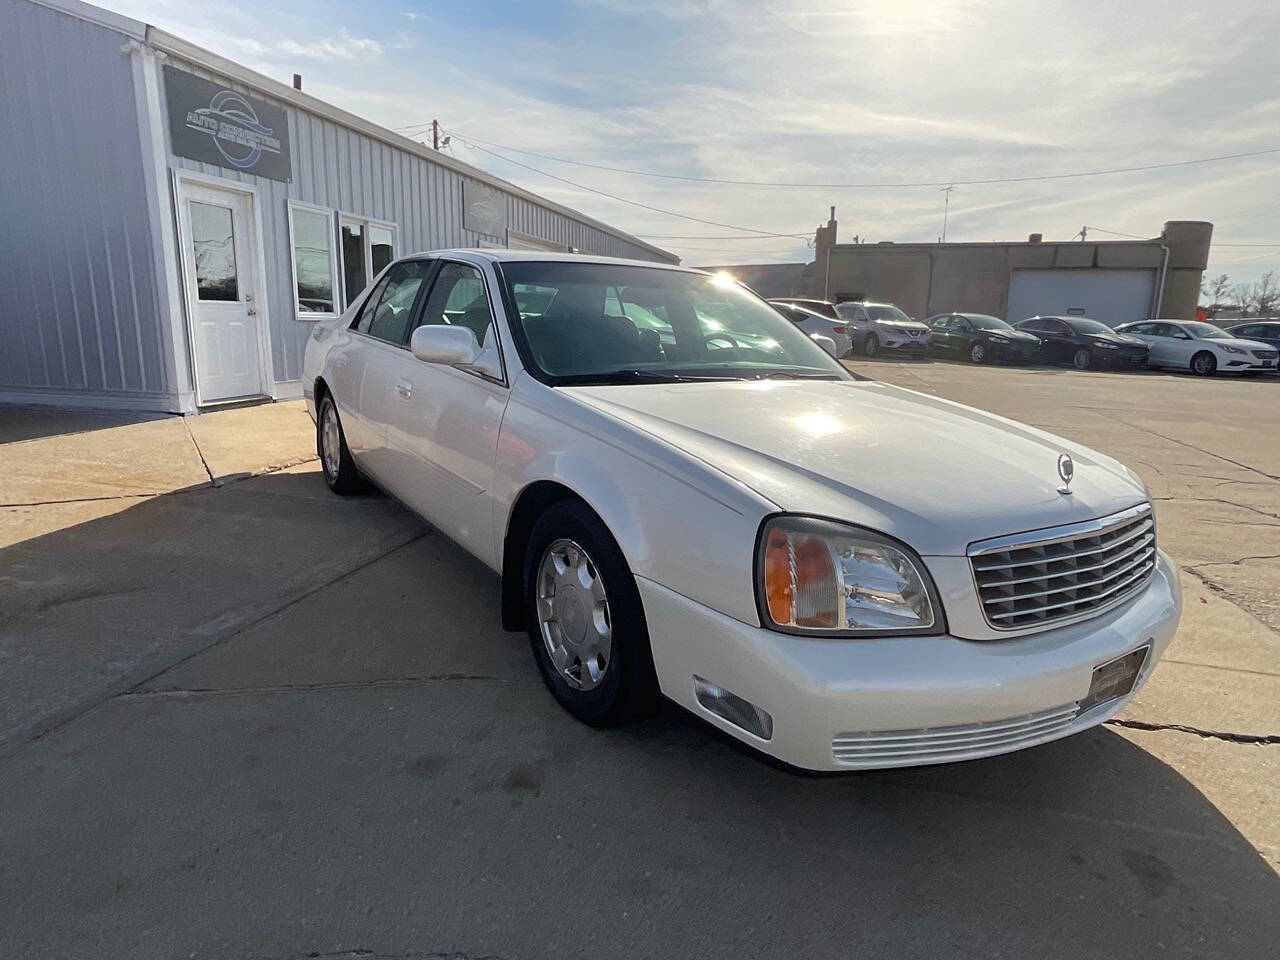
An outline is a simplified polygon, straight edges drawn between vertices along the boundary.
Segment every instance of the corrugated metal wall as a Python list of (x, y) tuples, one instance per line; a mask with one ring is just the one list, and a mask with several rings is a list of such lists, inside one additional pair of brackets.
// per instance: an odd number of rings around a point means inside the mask
[(164, 361), (130, 56), (120, 50), (126, 35), (22, 0), (0, 1), (0, 225), (0, 390), (97, 395), (162, 396), (170, 390)]
[[(300, 379), (303, 350), (312, 323), (295, 317), (289, 257), (287, 201), (292, 198), (339, 211), (396, 223), (398, 230), (398, 255), (437, 248), (476, 246), (483, 240), (505, 242), (505, 238), (482, 235), (462, 228), (462, 174), (283, 102), (288, 117), (294, 178), (290, 184), (172, 155), (171, 165), (257, 186), (262, 212), (274, 377), (277, 382)], [(653, 252), (518, 196), (507, 194), (508, 222), (512, 230), (598, 254), (654, 260)], [(170, 64), (279, 104), (278, 100), (197, 67), (170, 59)]]

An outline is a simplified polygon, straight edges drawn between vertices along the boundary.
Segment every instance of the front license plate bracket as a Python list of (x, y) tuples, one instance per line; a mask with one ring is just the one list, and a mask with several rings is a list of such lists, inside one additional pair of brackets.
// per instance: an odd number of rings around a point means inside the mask
[(1147, 644), (1129, 653), (1102, 664), (1094, 668), (1088, 694), (1079, 703), (1079, 710), (1081, 714), (1097, 706), (1114, 701), (1127, 695), (1132, 691), (1141, 673), (1151, 646)]

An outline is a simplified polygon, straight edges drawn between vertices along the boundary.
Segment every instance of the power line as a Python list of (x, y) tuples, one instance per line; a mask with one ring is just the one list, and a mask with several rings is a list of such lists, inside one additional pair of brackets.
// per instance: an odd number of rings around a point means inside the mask
[(503, 161), (580, 189), (626, 204), (661, 214), (703, 224), (756, 234), (762, 237), (779, 237), (808, 239), (808, 234), (771, 232), (732, 224), (704, 219), (661, 208), (606, 192), (547, 172), (502, 155), (485, 147), (470, 142), (464, 137), (451, 133), (452, 138), (471, 148), (483, 152)]
[(1280, 154), (1280, 147), (1256, 151), (1150, 164), (1063, 173), (1009, 177), (995, 177), (902, 182), (827, 183), (744, 180), (671, 174), (625, 168), (545, 154), (450, 131), (457, 139), (475, 144), (484, 144), (512, 152), (547, 160), (629, 175), (689, 182), (764, 187), (823, 189), (892, 189), (1035, 182), (1074, 179), (1172, 168)]

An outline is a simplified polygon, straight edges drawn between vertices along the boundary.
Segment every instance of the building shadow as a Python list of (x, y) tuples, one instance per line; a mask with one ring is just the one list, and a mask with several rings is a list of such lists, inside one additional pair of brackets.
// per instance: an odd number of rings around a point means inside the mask
[(14, 442), (96, 431), (136, 423), (169, 418), (170, 414), (77, 410), (32, 406), (0, 404), (0, 445)]

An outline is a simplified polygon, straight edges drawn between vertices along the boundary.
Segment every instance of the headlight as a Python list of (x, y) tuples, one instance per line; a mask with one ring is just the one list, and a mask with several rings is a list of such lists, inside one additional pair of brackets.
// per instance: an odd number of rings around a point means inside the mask
[(1004, 336), (993, 334), (989, 334), (987, 338), (990, 342), (994, 343), (1005, 344), (1010, 341)]
[(1219, 345), (1220, 349), (1231, 354), (1245, 354), (1247, 351), (1243, 349), (1223, 344), (1225, 345)]
[(942, 616), (935, 589), (922, 562), (908, 547), (873, 531), (817, 518), (783, 515), (768, 519), (761, 529), (756, 567), (758, 604), (766, 625), (789, 632), (854, 636), (942, 632)]
[(1114, 343), (1105, 341), (1098, 341), (1094, 343), (1097, 346), (1104, 349), (1118, 349), (1118, 345)]

